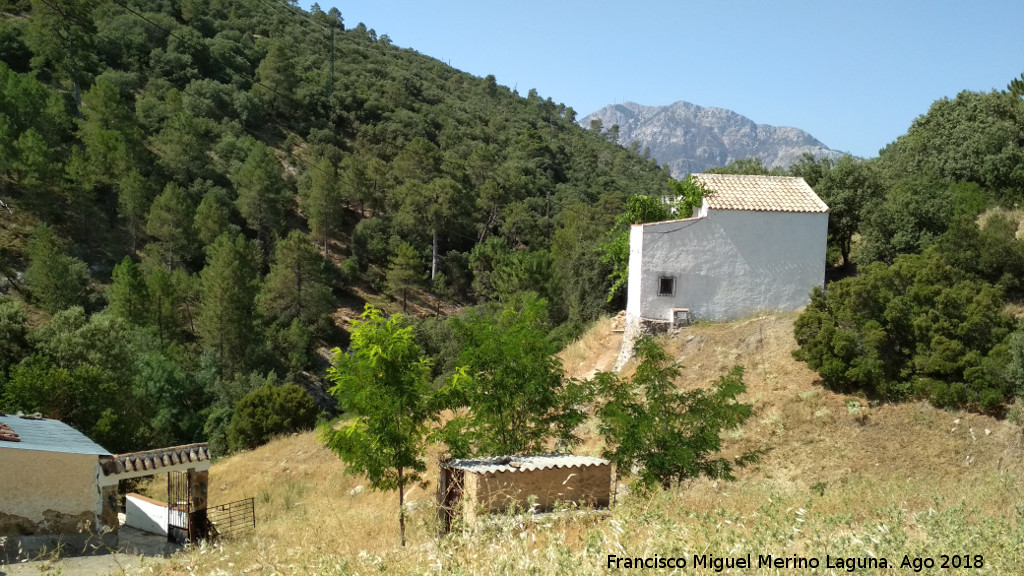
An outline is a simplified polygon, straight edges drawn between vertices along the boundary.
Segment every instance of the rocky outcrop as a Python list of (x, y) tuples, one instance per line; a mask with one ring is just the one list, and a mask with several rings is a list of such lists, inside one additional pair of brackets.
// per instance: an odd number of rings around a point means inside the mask
[(604, 107), (580, 120), (582, 126), (589, 127), (594, 119), (600, 120), (605, 132), (614, 125), (618, 126), (618, 143), (628, 148), (637, 141), (639, 152), (649, 148), (651, 156), (662, 164), (668, 164), (673, 176), (679, 178), (740, 159), (759, 158), (765, 167), (787, 167), (807, 153), (817, 156), (839, 157), (841, 153), (832, 150), (809, 134), (801, 129), (757, 124), (744, 116), (727, 109), (700, 106), (683, 101), (667, 106), (644, 106), (632, 102)]

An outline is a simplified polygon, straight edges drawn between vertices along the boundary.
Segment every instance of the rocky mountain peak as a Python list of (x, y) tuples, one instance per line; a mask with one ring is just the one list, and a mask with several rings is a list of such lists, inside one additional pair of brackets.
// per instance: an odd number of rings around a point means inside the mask
[(797, 128), (758, 124), (746, 117), (728, 109), (699, 106), (682, 100), (668, 106), (646, 106), (630, 102), (607, 106), (583, 118), (579, 123), (588, 128), (594, 119), (600, 120), (605, 131), (618, 124), (618, 143), (627, 147), (637, 141), (641, 150), (648, 148), (652, 157), (660, 163), (669, 165), (672, 175), (677, 178), (740, 159), (756, 157), (767, 167), (787, 167), (807, 152), (817, 156), (839, 157), (841, 153), (832, 150), (808, 133)]

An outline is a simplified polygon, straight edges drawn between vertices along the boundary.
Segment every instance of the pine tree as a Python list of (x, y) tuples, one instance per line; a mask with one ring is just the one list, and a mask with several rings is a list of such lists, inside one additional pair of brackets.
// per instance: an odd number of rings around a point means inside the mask
[(337, 171), (331, 161), (326, 158), (322, 158), (310, 168), (308, 185), (303, 191), (302, 197), (303, 205), (313, 237), (322, 245), (325, 253), (329, 253), (329, 237), (338, 225), (342, 215), (342, 201), (339, 190), (339, 179)]
[(250, 353), (255, 333), (255, 299), (258, 288), (259, 246), (240, 235), (233, 239), (226, 234), (219, 237), (209, 248), (206, 267), (202, 270), (200, 277), (202, 298), (198, 312), (198, 327), (203, 347), (211, 351), (219, 361), (222, 374), (226, 377), (246, 369), (246, 356)]
[(214, 187), (206, 193), (196, 210), (194, 224), (197, 235), (204, 246), (212, 244), (215, 239), (225, 232), (234, 235), (238, 232), (238, 227), (231, 223), (231, 209), (227, 191), (219, 187)]
[(333, 298), (330, 290), (325, 260), (315, 249), (307, 235), (295, 230), (277, 244), (273, 261), (260, 293), (258, 302), (261, 312), (277, 326), (286, 328), (297, 318), (306, 328), (313, 329), (320, 327), (333, 308)]
[(138, 265), (127, 256), (113, 270), (112, 283), (108, 289), (109, 308), (116, 315), (133, 325), (146, 325), (146, 313), (148, 305), (148, 292), (145, 279)]
[(155, 327), (161, 345), (172, 339), (179, 333), (181, 326), (177, 311), (180, 300), (180, 295), (173, 281), (173, 276), (165, 264), (154, 258), (149, 258), (143, 261), (141, 268), (148, 296), (145, 314), (146, 324)]
[(256, 231), (263, 245), (264, 250), (269, 251), (275, 236), (283, 227), (287, 199), (285, 185), (281, 175), (280, 165), (265, 145), (258, 142), (253, 145), (245, 161), (231, 176), (238, 194), (236, 204), (241, 215), (250, 229)]
[(403, 241), (398, 245), (395, 255), (389, 258), (389, 264), (386, 275), (387, 288), (393, 297), (400, 295), (403, 303), (403, 312), (407, 311), (407, 301), (408, 291), (420, 285), (424, 278), (423, 271), (423, 263), (414, 247)]
[(28, 245), (29, 264), (25, 273), (25, 277), (34, 298), (44, 310), (52, 314), (70, 307), (84, 303), (88, 275), (85, 263), (80, 260), (65, 255), (57, 245), (51, 227), (41, 224), (36, 230)]
[(152, 200), (147, 182), (137, 170), (132, 170), (118, 182), (118, 213), (128, 232), (130, 240), (130, 251), (135, 253), (139, 240), (144, 237), (147, 218)]
[(147, 233), (155, 239), (162, 259), (169, 268), (174, 268), (190, 258), (194, 251), (194, 243), (195, 234), (193, 229), (194, 213), (193, 207), (190, 203), (185, 190), (172, 182), (167, 184), (163, 192), (155, 198), (150, 209), (146, 227)]

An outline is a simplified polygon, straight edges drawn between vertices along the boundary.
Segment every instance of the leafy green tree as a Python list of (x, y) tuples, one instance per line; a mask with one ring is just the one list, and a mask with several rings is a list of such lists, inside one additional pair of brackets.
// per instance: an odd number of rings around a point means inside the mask
[(879, 161), (883, 174), (893, 183), (909, 176), (954, 181), (972, 182), (993, 193), (1004, 204), (1011, 205), (1024, 199), (1024, 172), (1019, 168), (1024, 160), (1024, 138), (1021, 131), (1024, 126), (1024, 101), (1010, 93), (997, 91), (987, 93), (963, 91), (953, 99), (943, 98), (934, 102), (926, 113), (915, 120), (907, 132), (880, 152)]
[(39, 225), (28, 244), (29, 263), (25, 273), (25, 278), (34, 298), (44, 310), (52, 314), (59, 311), (84, 302), (88, 277), (85, 262), (63, 254), (56, 242), (53, 231), (49, 226)]
[[(704, 195), (709, 191), (693, 175), (689, 175), (681, 181), (670, 179), (669, 184), (675, 199), (673, 206), (676, 211), (674, 215), (678, 218), (688, 218), (692, 216), (694, 211), (698, 210), (702, 204)], [(649, 204), (641, 206), (629, 206), (629, 210), (634, 210), (638, 212), (631, 217), (640, 219), (630, 223), (637, 223), (659, 221), (650, 219), (660, 217), (662, 212)]]
[(424, 265), (416, 249), (411, 245), (402, 241), (397, 247), (395, 255), (389, 259), (389, 264), (386, 277), (388, 291), (396, 298), (401, 295), (403, 306), (403, 312), (407, 310), (408, 292), (422, 284), (425, 277), (422, 271)]
[(365, 269), (368, 264), (387, 264), (389, 254), (390, 222), (382, 218), (372, 217), (360, 221), (355, 227), (352, 236), (352, 255), (358, 261), (360, 266)]
[(870, 164), (846, 155), (835, 162), (822, 176), (813, 188), (829, 207), (828, 244), (841, 255), (843, 267), (849, 263), (853, 237), (860, 229), (861, 215), (868, 204), (882, 197), (883, 189), (879, 178)]
[(956, 204), (953, 200), (955, 185), (928, 177), (909, 177), (894, 184), (887, 192), (885, 196), (865, 206), (859, 228), (863, 244), (858, 263), (866, 263), (878, 261), (891, 262), (899, 255), (921, 253), (945, 233), (956, 212)]
[(222, 234), (210, 247), (207, 256), (207, 264), (200, 274), (201, 302), (197, 315), (199, 334), (204, 348), (210, 350), (218, 360), (223, 373), (229, 377), (249, 366), (254, 340), (256, 316), (255, 303), (259, 285), (258, 272), (260, 258), (258, 244), (248, 241), (241, 234), (234, 239)]
[(238, 193), (236, 204), (242, 217), (250, 228), (257, 232), (265, 250), (269, 251), (275, 236), (284, 225), (284, 215), (288, 199), (279, 164), (266, 146), (257, 142), (252, 147), (243, 164), (232, 173), (232, 180)]
[(258, 306), (262, 313), (276, 325), (287, 328), (295, 319), (308, 329), (315, 330), (322, 328), (334, 305), (327, 273), (327, 263), (314, 247), (307, 235), (295, 229), (276, 245), (274, 260), (258, 297)]
[[(672, 217), (668, 207), (658, 198), (647, 196), (631, 196), (627, 201), (626, 212), (619, 216), (606, 241), (600, 247), (602, 261), (613, 269), (609, 277), (612, 281), (607, 300), (611, 302), (627, 286), (629, 253), (630, 225), (667, 220)], [(688, 204), (695, 199), (691, 190), (691, 197), (684, 201)], [(686, 194), (690, 188), (675, 189)]]
[(325, 428), (321, 436), (326, 446), (337, 454), (347, 464), (346, 473), (365, 475), (374, 490), (399, 490), (399, 522), (402, 546), (405, 546), (405, 513), (404, 498), (406, 488), (420, 481), (426, 469), (425, 452), (428, 433), (427, 421), (433, 416), (430, 404), (430, 364), (414, 341), (412, 327), (405, 325), (401, 314), (386, 319), (380, 311), (368, 304), (360, 320), (353, 327), (349, 353), (334, 349), (333, 367), (328, 370), (328, 378), (334, 385), (329, 391), (350, 418), (340, 425)]
[(459, 369), (449, 380), (443, 390), (448, 406), (456, 410), (457, 416), (443, 427), (442, 435), (453, 454), (459, 457), (473, 455), (508, 455), (550, 452), (553, 447), (563, 451), (579, 442), (574, 429), (587, 418), (583, 406), (589, 397), (585, 383), (566, 379), (557, 355), (557, 347), (548, 340), (547, 301), (526, 295), (517, 303), (511, 303), (491, 315), (470, 309), (463, 318), (453, 318), (452, 325), (463, 345), (458, 358)]
[(318, 411), (308, 392), (300, 386), (292, 384), (278, 386), (266, 385), (244, 396), (237, 404), (226, 433), (232, 451), (252, 449), (266, 443), (275, 436), (292, 432), (312, 429), (316, 423)]
[(631, 381), (623, 380), (613, 373), (598, 373), (595, 378), (598, 395), (603, 399), (596, 411), (599, 422), (598, 428), (607, 443), (602, 455), (614, 463), (617, 471), (640, 470), (635, 483), (646, 490), (658, 486), (667, 488), (688, 478), (702, 475), (730, 479), (735, 466), (742, 466), (754, 460), (757, 454), (748, 452), (732, 460), (720, 456), (723, 431), (739, 426), (752, 414), (752, 406), (737, 399), (747, 389), (742, 381), (743, 369), (737, 365), (710, 388), (682, 391), (676, 388), (675, 381), (682, 370), (651, 337), (637, 341), (636, 352), (640, 362)]
[(82, 307), (73, 307), (56, 313), (49, 323), (32, 334), (37, 354), (13, 368), (4, 395), (7, 409), (42, 413), (46, 416), (66, 421), (110, 449), (124, 451), (139, 448), (142, 415), (139, 410), (139, 400), (133, 395), (131, 369), (133, 362), (127, 325), (120, 319), (109, 314), (86, 315)]

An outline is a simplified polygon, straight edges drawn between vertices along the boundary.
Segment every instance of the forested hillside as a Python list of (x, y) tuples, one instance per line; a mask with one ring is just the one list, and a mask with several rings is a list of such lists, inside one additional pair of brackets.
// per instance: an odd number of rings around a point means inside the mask
[[(337, 10), (308, 12), (275, 0), (7, 0), (0, 7), (0, 410), (42, 413), (68, 421), (113, 451), (209, 439), (217, 450), (226, 450), (237, 405), (252, 407), (270, 395), (297, 414), (308, 415), (310, 398), (280, 384), (288, 381), (315, 387), (325, 368), (315, 350), (346, 344), (346, 326), (331, 317), (340, 302), (358, 310), (362, 298), (387, 295), (393, 311), (413, 305), (422, 310), (513, 299), (527, 289), (547, 299), (545, 324), (557, 340), (568, 337), (607, 307), (608, 267), (595, 250), (630, 195), (668, 193), (668, 174), (653, 162), (575, 125), (575, 111), (531, 91), (524, 97), (488, 78), (473, 77), (411, 50), (401, 49), (362, 24), (348, 28)], [(448, 344), (444, 324), (432, 320), (417, 332), (432, 352)]]

